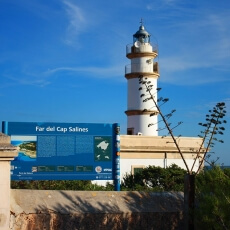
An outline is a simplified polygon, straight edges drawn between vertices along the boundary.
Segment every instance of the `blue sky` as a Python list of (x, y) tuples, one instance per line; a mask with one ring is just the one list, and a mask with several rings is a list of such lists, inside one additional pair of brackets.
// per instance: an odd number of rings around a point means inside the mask
[(162, 109), (166, 113), (173, 109), (177, 110), (172, 120), (174, 122), (183, 121), (182, 125), (175, 130), (175, 135), (190, 136), (197, 136), (201, 130), (197, 122), (204, 122), (206, 113), (218, 102), (224, 101), (227, 106), (227, 122), (224, 138), (225, 143), (216, 145), (214, 159), (219, 156), (219, 163), (230, 164), (229, 138), (230, 134), (230, 0), (215, 1), (211, 0), (196, 1), (168, 0), (133, 0), (119, 0), (115, 1), (107, 0), (88, 0), (82, 1), (72, 0), (0, 0), (0, 119), (8, 121), (40, 121), (88, 123), (120, 123), (123, 135), (126, 131), (126, 116), (124, 112), (127, 106), (127, 81), (124, 76), (125, 65), (130, 64), (130, 60), (126, 58), (126, 45), (132, 42), (132, 35), (138, 30), (140, 19), (143, 18), (146, 30), (151, 34), (151, 42), (158, 44), (159, 52), (160, 77), (158, 84), (162, 89), (160, 96), (170, 98), (169, 102)]

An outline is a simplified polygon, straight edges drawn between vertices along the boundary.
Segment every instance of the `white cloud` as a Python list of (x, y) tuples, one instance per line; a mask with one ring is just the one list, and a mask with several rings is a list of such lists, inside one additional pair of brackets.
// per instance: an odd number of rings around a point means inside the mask
[(74, 4), (69, 1), (63, 1), (63, 2), (65, 6), (65, 11), (67, 15), (69, 24), (68, 25), (67, 32), (67, 36), (65, 40), (66, 44), (71, 45), (76, 47), (79, 43), (77, 42), (79, 33), (83, 32), (87, 27), (87, 22), (84, 11), (79, 7), (75, 4)]
[(1, 88), (16, 86), (21, 85), (30, 85), (35, 86), (44, 87), (50, 84), (50, 81), (47, 80), (47, 78), (42, 78), (40, 74), (36, 75), (31, 73), (27, 74), (22, 74), (25, 76), (21, 77), (17, 77), (10, 75), (5, 75), (4, 78), (8, 80), (7, 81), (6, 83), (2, 83), (0, 87)]
[(92, 67), (88, 66), (84, 67), (60, 67), (53, 69), (51, 69), (43, 73), (43, 74), (47, 76), (51, 76), (56, 74), (60, 72), (64, 72), (66, 73), (62, 75), (64, 75), (68, 73), (82, 73), (86, 74), (90, 77), (101, 78), (105, 78), (109, 79), (114, 78), (118, 76), (121, 76), (121, 79), (123, 79), (122, 76), (124, 75), (122, 65), (117, 65), (119, 66), (105, 67)]
[(84, 16), (83, 10), (79, 7), (70, 2), (66, 1), (64, 1), (64, 3), (66, 6), (66, 11), (69, 18), (70, 24), (69, 26), (77, 32), (82, 29), (82, 24), (85, 24), (86, 22), (86, 20)]

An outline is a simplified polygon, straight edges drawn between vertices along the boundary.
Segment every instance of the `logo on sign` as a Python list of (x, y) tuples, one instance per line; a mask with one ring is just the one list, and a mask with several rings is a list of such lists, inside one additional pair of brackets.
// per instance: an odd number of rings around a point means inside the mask
[(101, 173), (102, 171), (102, 167), (101, 166), (97, 166), (95, 169), (95, 170), (97, 173)]

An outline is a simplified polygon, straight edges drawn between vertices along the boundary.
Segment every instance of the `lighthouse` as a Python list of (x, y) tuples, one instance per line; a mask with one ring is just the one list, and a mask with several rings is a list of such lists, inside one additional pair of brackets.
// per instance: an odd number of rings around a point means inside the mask
[[(131, 60), (131, 64), (127, 65), (125, 68), (125, 77), (127, 80), (127, 93), (128, 91), (127, 100), (127, 109), (125, 112), (127, 116), (127, 134), (130, 135), (158, 136), (158, 120), (157, 116), (158, 112), (152, 100), (150, 100), (143, 102), (144, 98), (140, 96), (143, 94), (147, 94), (143, 86), (140, 85), (139, 81), (139, 77), (142, 76), (153, 85), (152, 95), (154, 96), (154, 100), (157, 101), (157, 81), (159, 76), (159, 72), (158, 63), (154, 61), (158, 54), (157, 46), (151, 44), (150, 39), (151, 35), (146, 31), (141, 19), (139, 30), (133, 35), (133, 43), (126, 45), (126, 57)], [(138, 89), (142, 86), (142, 90)], [(151, 126), (148, 124), (153, 124)]]

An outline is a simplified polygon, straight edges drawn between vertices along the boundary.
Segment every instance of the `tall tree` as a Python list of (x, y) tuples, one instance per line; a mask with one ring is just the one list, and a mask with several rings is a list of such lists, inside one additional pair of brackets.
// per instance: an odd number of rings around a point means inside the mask
[[(162, 98), (156, 99), (156, 95), (152, 94), (152, 90), (154, 86), (146, 77), (140, 76), (139, 78), (139, 82), (141, 86), (139, 89), (144, 102), (151, 100), (156, 108), (161, 118), (164, 123), (169, 135), (171, 136), (174, 143), (182, 159), (186, 169), (187, 173), (185, 177), (184, 192), (185, 190), (185, 211), (188, 224), (185, 229), (194, 230), (194, 213), (195, 191), (195, 177), (202, 167), (205, 161), (207, 161), (208, 153), (210, 149), (214, 145), (215, 141), (222, 142), (224, 141), (219, 139), (215, 136), (219, 135), (223, 135), (223, 131), (226, 129), (221, 125), (227, 121), (224, 118), (226, 113), (225, 106), (224, 102), (217, 103), (212, 110), (209, 110), (209, 114), (206, 115), (206, 123), (199, 123), (204, 129), (199, 137), (203, 140), (198, 150), (194, 152), (195, 156), (193, 164), (190, 169), (182, 152), (175, 136), (172, 130), (182, 123), (181, 121), (173, 127), (168, 123), (168, 119), (172, 116), (175, 111), (175, 109), (168, 114), (164, 115), (162, 112), (158, 102), (162, 102), (164, 104), (170, 100), (167, 98)], [(196, 162), (198, 162), (198, 168), (195, 170), (194, 167)], [(157, 114), (149, 114), (152, 116)], [(193, 171), (195, 171), (195, 175), (194, 176)], [(159, 92), (160, 88), (157, 89)], [(153, 125), (152, 123), (148, 125)]]

